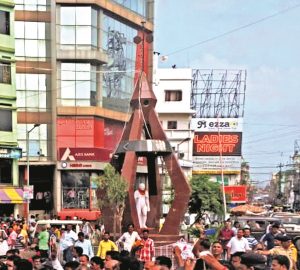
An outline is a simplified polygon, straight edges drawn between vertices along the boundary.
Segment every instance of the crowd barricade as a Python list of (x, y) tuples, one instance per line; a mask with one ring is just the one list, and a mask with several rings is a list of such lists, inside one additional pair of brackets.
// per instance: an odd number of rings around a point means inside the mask
[(170, 245), (156, 246), (154, 248), (154, 256), (155, 258), (159, 256), (165, 256), (169, 257), (172, 261), (172, 269), (176, 269), (177, 267), (177, 263), (174, 254), (174, 244), (168, 244)]

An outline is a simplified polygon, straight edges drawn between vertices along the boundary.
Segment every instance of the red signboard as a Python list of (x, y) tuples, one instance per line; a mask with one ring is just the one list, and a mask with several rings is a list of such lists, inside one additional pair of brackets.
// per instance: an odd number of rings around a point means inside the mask
[(247, 198), (246, 194), (246, 186), (225, 186), (224, 189), (225, 193), (227, 194), (230, 199), (230, 202), (233, 203), (242, 203), (246, 202)]
[(94, 117), (76, 117), (72, 116), (70, 117), (61, 117), (57, 119), (57, 149), (65, 147), (74, 147), (72, 148), (80, 147), (88, 147), (92, 148), (97, 147), (104, 147), (104, 123), (103, 119), (98, 118)]
[(112, 151), (108, 149), (98, 148), (59, 148), (59, 152), (58, 154), (59, 160), (64, 161), (88, 161), (86, 160), (92, 161), (90, 160), (97, 161), (108, 161), (110, 160), (110, 156)]
[(220, 133), (216, 132), (195, 132), (193, 146), (193, 156), (217, 156), (221, 154), (224, 156), (240, 156), (241, 154), (242, 132), (224, 132)]

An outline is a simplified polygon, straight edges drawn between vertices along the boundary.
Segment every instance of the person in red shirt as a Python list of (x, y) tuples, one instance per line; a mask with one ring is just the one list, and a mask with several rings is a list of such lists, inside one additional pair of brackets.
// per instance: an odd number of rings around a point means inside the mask
[(234, 232), (231, 228), (231, 222), (227, 220), (227, 222), (226, 220), (224, 226), (220, 231), (218, 237), (219, 241), (223, 244), (222, 245), (224, 252), (224, 259), (227, 259), (227, 245), (231, 238), (234, 237)]
[(152, 259), (154, 256), (154, 241), (150, 238), (149, 237), (149, 230), (145, 229), (144, 228), (142, 236), (142, 240), (140, 242), (141, 248), (137, 251), (136, 255), (137, 255), (139, 260), (144, 263), (147, 262), (152, 261)]

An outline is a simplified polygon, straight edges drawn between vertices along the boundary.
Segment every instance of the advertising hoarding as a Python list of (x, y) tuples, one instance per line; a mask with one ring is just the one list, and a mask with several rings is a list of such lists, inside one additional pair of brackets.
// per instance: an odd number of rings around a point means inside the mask
[(241, 163), (241, 157), (239, 156), (226, 156), (222, 157), (222, 163), (221, 165), (221, 160), (219, 156), (194, 156), (193, 159), (193, 174), (221, 174), (223, 168), (223, 173), (226, 174), (238, 174), (240, 173)]
[(243, 123), (243, 119), (241, 118), (193, 118), (191, 121), (191, 129), (195, 131), (210, 132), (219, 132), (217, 131), (224, 132), (242, 132)]
[(242, 185), (240, 186), (225, 186), (224, 189), (225, 193), (228, 197), (230, 202), (233, 203), (244, 203), (247, 201), (247, 197), (246, 186)]
[(219, 156), (222, 152), (222, 156), (241, 156), (241, 152), (242, 134), (241, 132), (226, 132), (222, 133), (214, 132), (195, 132), (194, 136), (193, 147), (193, 156)]

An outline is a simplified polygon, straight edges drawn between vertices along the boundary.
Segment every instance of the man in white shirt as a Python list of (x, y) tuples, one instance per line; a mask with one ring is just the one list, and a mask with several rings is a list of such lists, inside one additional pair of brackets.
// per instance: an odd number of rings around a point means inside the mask
[(129, 252), (131, 252), (132, 247), (136, 240), (141, 240), (141, 239), (139, 235), (135, 230), (134, 232), (134, 226), (133, 224), (129, 224), (127, 227), (127, 232), (126, 232), (118, 239), (116, 243), (121, 247), (121, 249), (125, 250)]
[(231, 255), (237, 252), (245, 252), (252, 249), (249, 246), (247, 239), (246, 240), (243, 236), (244, 234), (243, 229), (238, 229), (237, 234), (237, 235), (231, 238), (227, 245), (228, 251), (228, 255)]
[(75, 242), (75, 246), (78, 246), (82, 248), (83, 250), (83, 254), (88, 256), (90, 258), (94, 257), (94, 252), (92, 247), (91, 242), (90, 240), (84, 238), (84, 234), (83, 232), (79, 232), (78, 235), (78, 241)]
[(73, 257), (71, 248), (78, 239), (77, 235), (72, 229), (72, 225), (70, 224), (67, 225), (67, 230), (63, 233), (60, 239), (60, 248), (63, 252), (64, 258), (66, 262), (71, 261)]

